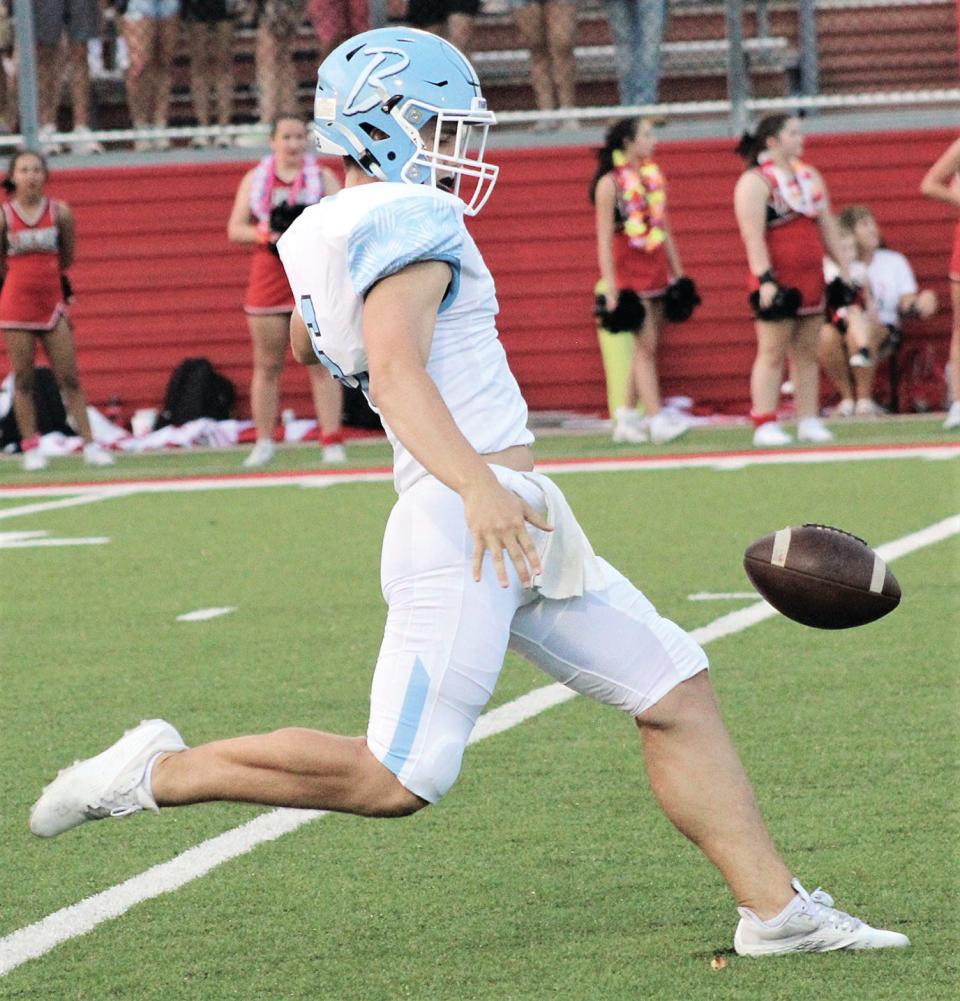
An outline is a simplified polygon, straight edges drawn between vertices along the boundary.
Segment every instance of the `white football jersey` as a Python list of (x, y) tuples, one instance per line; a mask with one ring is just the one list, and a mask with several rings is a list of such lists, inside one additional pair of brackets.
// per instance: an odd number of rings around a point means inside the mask
[[(500, 342), (495, 323), (498, 307), (493, 279), (463, 221), (464, 204), (459, 198), (431, 187), (382, 182), (350, 186), (306, 209), (278, 241), (278, 249), (300, 314), (309, 331), (315, 354), (338, 380), (363, 389), (374, 409), (377, 402), (369, 396), (366, 352), (362, 337), (363, 296), (380, 280), (418, 261), (441, 260), (451, 265), (452, 280), (438, 313), (427, 369), (461, 432), (480, 454), (534, 441), (527, 427), (527, 409)], [(394, 453), (394, 479), (400, 493), (426, 472), (385, 425)]]

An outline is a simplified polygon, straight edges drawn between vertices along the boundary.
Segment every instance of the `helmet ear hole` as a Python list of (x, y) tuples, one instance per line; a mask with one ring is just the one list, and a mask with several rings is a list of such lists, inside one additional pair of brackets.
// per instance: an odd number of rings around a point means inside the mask
[(391, 151), (387, 153), (387, 160), (392, 161), (396, 159), (396, 153), (392, 151)]

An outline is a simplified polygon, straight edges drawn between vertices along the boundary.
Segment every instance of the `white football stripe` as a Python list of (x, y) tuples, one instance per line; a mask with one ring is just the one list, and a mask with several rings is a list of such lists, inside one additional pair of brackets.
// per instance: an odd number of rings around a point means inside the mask
[(886, 564), (880, 557), (875, 555), (870, 586), (870, 591), (874, 593), (882, 593), (886, 572)]
[(176, 621), (189, 622), (203, 621), (225, 615), (237, 609), (234, 607), (212, 607), (210, 608), (200, 609), (177, 616)]
[(791, 528), (787, 527), (776, 532), (774, 540), (771, 562), (774, 566), (784, 567), (785, 565), (790, 545), (792, 532)]
[[(0, 939), (0, 977), (31, 959), (39, 957), (66, 941), (91, 931), (100, 923), (118, 917), (140, 902), (172, 891), (230, 859), (249, 852), (265, 841), (273, 840), (315, 818), (326, 815), (326, 811), (277, 809), (262, 815), (249, 823), (200, 844), (172, 860), (158, 865), (137, 876), (63, 909)], [(572, 698), (574, 694), (559, 684), (552, 684), (533, 691), (482, 716), (470, 739), (471, 743), (508, 729), (550, 707)], [(690, 632), (703, 645), (725, 636), (733, 635), (778, 613), (764, 601), (759, 601)], [(889, 561), (960, 533), (960, 514), (879, 547), (878, 551)]]

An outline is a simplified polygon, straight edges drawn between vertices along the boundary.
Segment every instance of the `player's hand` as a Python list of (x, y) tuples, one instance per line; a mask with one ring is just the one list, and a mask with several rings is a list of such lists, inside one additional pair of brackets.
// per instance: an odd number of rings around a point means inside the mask
[(932, 289), (926, 289), (918, 293), (914, 305), (917, 315), (921, 318), (928, 318), (932, 316), (936, 313), (938, 306), (938, 302), (936, 294)]
[(604, 295), (607, 313), (611, 313), (616, 310), (619, 300), (619, 290), (615, 290)]
[(759, 304), (761, 309), (766, 309), (770, 307), (777, 293), (779, 287), (775, 281), (765, 281), (759, 287)]
[(545, 517), (511, 491), (502, 486), (495, 478), (491, 477), (463, 492), (466, 522), (474, 542), (472, 563), (473, 579), (480, 581), (484, 553), (489, 550), (500, 587), (507, 588), (509, 584), (504, 555), (505, 551), (516, 568), (522, 587), (531, 587), (533, 576), (543, 572), (539, 556), (526, 527), (527, 522), (545, 531), (552, 530)]

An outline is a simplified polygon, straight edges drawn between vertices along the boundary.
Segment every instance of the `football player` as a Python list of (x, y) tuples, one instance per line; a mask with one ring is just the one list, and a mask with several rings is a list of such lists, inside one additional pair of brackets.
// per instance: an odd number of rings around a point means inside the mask
[(373, 679), (368, 730), (362, 738), (297, 728), (188, 747), (165, 720), (146, 721), (101, 755), (67, 769), (49, 786), (32, 811), (31, 828), (38, 836), (51, 837), (89, 820), (202, 801), (232, 800), (387, 817), (411, 814), (442, 798), (456, 780), (469, 734), (492, 693), (508, 644), (569, 688), (627, 712), (639, 726), (650, 782), (666, 814), (720, 870), (741, 909), (735, 948), (744, 955), (908, 945), (905, 935), (874, 929), (836, 909), (823, 891), (808, 894), (778, 856), (714, 700), (704, 652), (688, 634), (660, 615), (640, 591), (594, 552), (559, 488), (534, 469), (526, 407), (497, 335), (495, 284), (463, 220), (481, 209), (497, 179), (497, 167), (484, 160), (487, 131), (494, 123), (471, 63), (447, 41), (409, 28), (383, 28), (356, 36), (333, 51), (320, 68), (315, 107), (319, 150), (346, 158), (345, 188), (304, 211), (277, 244), (298, 304), (290, 335), (299, 361), (324, 365), (337, 379), (363, 388), (383, 419), (394, 449), (397, 500), (386, 527), (381, 572), (389, 616)]

